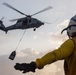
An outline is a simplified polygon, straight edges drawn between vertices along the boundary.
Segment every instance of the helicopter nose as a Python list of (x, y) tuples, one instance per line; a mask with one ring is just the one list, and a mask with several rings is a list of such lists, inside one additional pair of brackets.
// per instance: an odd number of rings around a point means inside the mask
[(41, 25), (44, 25), (43, 21), (42, 23), (41, 21)]
[(43, 25), (45, 24), (43, 23), (42, 23)]

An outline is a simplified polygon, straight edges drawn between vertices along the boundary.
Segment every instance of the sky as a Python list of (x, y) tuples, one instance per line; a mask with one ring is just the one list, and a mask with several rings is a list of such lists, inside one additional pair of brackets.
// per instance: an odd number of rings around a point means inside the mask
[[(9, 4), (22, 12), (28, 15), (31, 15), (49, 6), (52, 6), (53, 8), (47, 11), (41, 13), (34, 16), (32, 17), (39, 19), (40, 21), (52, 23), (50, 24), (46, 24), (46, 23), (42, 26), (36, 29), (36, 31), (33, 31), (33, 29), (27, 29), (24, 36), (23, 37), (17, 49), (17, 55), (21, 54), (19, 55), (21, 56), (16, 59), (18, 60), (13, 61), (13, 62), (8, 59), (8, 55), (9, 56), (11, 52), (15, 50), (24, 31), (25, 30), (12, 30), (7, 32), (9, 33), (5, 34), (6, 33), (0, 30), (0, 65), (4, 65), (0, 67), (2, 67), (2, 70), (0, 70), (0, 73), (3, 75), (5, 75), (7, 71), (8, 71), (9, 71), (9, 70), (10, 66), (12, 67), (11, 71), (7, 74), (14, 73), (12, 74), (15, 75), (16, 75), (20, 73), (20, 75), (22, 74), (22, 73), (15, 71), (12, 64), (14, 64), (19, 61), (24, 62), (24, 59), (27, 58), (28, 57), (29, 59), (29, 60), (27, 59), (26, 63), (27, 61), (31, 61), (37, 58), (33, 57), (30, 57), (30, 53), (32, 53), (31, 51), (33, 50), (38, 53), (37, 55), (33, 54), (37, 57), (39, 56), (39, 57), (43, 55), (43, 54), (49, 52), (47, 51), (51, 51), (57, 48), (67, 39), (69, 38), (67, 36), (65, 31), (62, 35), (61, 32), (61, 30), (65, 28), (68, 24), (71, 17), (73, 17), (76, 13), (76, 8), (75, 10), (76, 5), (76, 1), (74, 0), (0, 0), (0, 20), (3, 16), (5, 18), (2, 20), (4, 25), (6, 26), (6, 27), (14, 24), (17, 22), (10, 22), (9, 20), (17, 18), (21, 18), (24, 17), (24, 16), (17, 12), (3, 5), (4, 1), (5, 2)], [(48, 71), (47, 74), (48, 75), (56, 75), (58, 72), (58, 75), (63, 71), (61, 70), (60, 69), (61, 68), (58, 63), (54, 63), (56, 64), (51, 65), (54, 69), (55, 71), (50, 71), (52, 72)], [(40, 71), (38, 71), (33, 75), (40, 75), (46, 72), (44, 71), (50, 68), (47, 66), (44, 70)], [(3, 74), (3, 70), (4, 70), (6, 71), (5, 74)], [(5, 67), (5, 66), (9, 68), (8, 69), (4, 69)], [(26, 58), (25, 53), (27, 56), (27, 54), (29, 55)], [(56, 71), (56, 68), (60, 68), (59, 69)], [(26, 74), (29, 75), (30, 75), (30, 73)], [(9, 63), (10, 65), (9, 67), (8, 67)], [(12, 70), (13, 68), (13, 72), (12, 73)], [(25, 52), (26, 50), (26, 53)], [(22, 59), (23, 58), (23, 61)], [(5, 63), (2, 63), (3, 62)]]

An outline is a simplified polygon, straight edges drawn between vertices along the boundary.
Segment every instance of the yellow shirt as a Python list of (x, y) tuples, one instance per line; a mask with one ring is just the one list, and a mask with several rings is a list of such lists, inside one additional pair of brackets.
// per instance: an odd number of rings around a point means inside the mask
[(58, 60), (63, 60), (64, 58), (64, 60), (70, 56), (74, 50), (74, 44), (73, 40), (69, 39), (65, 41), (58, 49), (54, 50), (53, 51), (48, 53), (42, 57), (37, 59), (36, 60), (36, 67), (40, 69), (44, 67), (45, 65), (50, 64), (53, 62), (57, 61)]

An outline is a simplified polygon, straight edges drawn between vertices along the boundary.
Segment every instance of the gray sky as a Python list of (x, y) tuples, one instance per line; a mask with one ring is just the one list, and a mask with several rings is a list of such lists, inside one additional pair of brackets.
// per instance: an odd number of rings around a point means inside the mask
[[(5, 2), (11, 5), (22, 12), (28, 15), (34, 14), (35, 13), (49, 6), (51, 6), (54, 8), (52, 9), (47, 11), (34, 16), (33, 17), (45, 22), (49, 22), (52, 24), (46, 24), (43, 26), (42, 26), (39, 28), (34, 32), (33, 29), (30, 29), (26, 30), (25, 34), (17, 50), (18, 53), (16, 54), (20, 57), (19, 58), (17, 57), (14, 61), (10, 61), (8, 58), (8, 57), (12, 51), (14, 51), (17, 46), (20, 39), (24, 31), (25, 30), (14, 30), (8, 31), (7, 35), (6, 33), (0, 30), (0, 64), (1, 68), (0, 71), (0, 75), (11, 75), (9, 74), (16, 75), (22, 75), (22, 73), (17, 71), (15, 71), (13, 67), (16, 62), (28, 62), (34, 60), (38, 57), (42, 56), (44, 54), (40, 54), (41, 53), (45, 53), (49, 50), (51, 51), (58, 47), (68, 38), (65, 31), (61, 36), (61, 30), (67, 26), (70, 19), (70, 18), (76, 14), (76, 0), (0, 0), (0, 20), (2, 17), (6, 17), (3, 20), (4, 24), (6, 27), (11, 25), (14, 24), (15, 24), (15, 22), (11, 22), (8, 20), (23, 17), (25, 17), (24, 16), (13, 10), (1, 4)], [(42, 70), (32, 74), (35, 75), (43, 75), (41, 74), (50, 75), (58, 75), (62, 73), (63, 75), (63, 71), (62, 66), (61, 67), (59, 66), (60, 64), (57, 63), (55, 64), (48, 66)], [(35, 50), (34, 52), (35, 52), (34, 54), (32, 53), (30, 49)], [(27, 75), (31, 75), (31, 73), (27, 73)], [(30, 58), (30, 54), (32, 54), (31, 56), (33, 55), (33, 57), (31, 57)], [(50, 70), (46, 70), (50, 68), (52, 70), (48, 71)], [(44, 73), (47, 71), (47, 74)], [(39, 53), (39, 54), (38, 56), (37, 53)], [(10, 68), (10, 73), (9, 71)], [(21, 52), (18, 52), (19, 51)], [(28, 58), (30, 59), (27, 59)], [(26, 59), (28, 60), (25, 60)]]
[[(76, 12), (75, 8), (76, 4), (75, 3), (76, 1), (74, 0), (56, 0), (58, 1), (54, 0), (30, 0), (32, 1), (28, 0), (1, 0), (0, 3), (0, 10), (1, 10), (0, 14), (0, 18), (5, 17), (3, 20), (4, 24), (6, 27), (16, 23), (17, 22), (11, 22), (8, 20), (22, 17), (24, 17), (24, 16), (17, 12), (3, 5), (2, 3), (6, 2), (7, 3), (11, 5), (22, 12), (26, 14), (30, 14), (30, 15), (35, 13), (49, 6), (51, 6), (54, 8), (50, 10), (49, 10), (34, 16), (33, 17), (45, 22), (49, 22), (52, 24), (46, 24), (43, 26), (42, 26), (39, 28), (34, 32), (33, 29), (30, 29), (26, 30), (26, 32), (18, 48), (19, 51), (27, 48), (32, 48), (40, 52), (46, 51), (47, 50), (51, 48), (54, 48), (58, 46), (58, 43), (56, 46), (56, 42), (54, 40), (55, 39), (51, 40), (51, 37), (53, 37), (53, 35), (62, 35), (60, 34), (61, 30), (59, 29), (63, 29), (62, 27), (66, 28), (64, 27), (68, 26), (66, 24), (66, 20), (68, 23), (67, 19), (68, 20), (73, 16), (74, 16)], [(10, 31), (6, 34), (2, 31), (0, 29), (0, 36), (1, 34), (0, 41), (0, 55), (4, 55), (9, 53), (14, 50), (17, 46), (20, 39), (24, 31), (25, 30), (14, 30)], [(55, 42), (55, 44), (53, 43)], [(59, 28), (60, 27), (62, 28)], [(59, 36), (58, 37), (59, 39)], [(49, 41), (50, 40), (52, 41)]]
[[(19, 63), (17, 62), (21, 63), (25, 63), (26, 62), (27, 63), (33, 61), (38, 57), (40, 57), (46, 53), (40, 53), (31, 49), (25, 49), (25, 50), (18, 52), (18, 54), (14, 61), (9, 60), (7, 57), (8, 57), (8, 55), (2, 56), (0, 58), (0, 67), (1, 67), (0, 71), (0, 75), (23, 75), (21, 71), (18, 71), (14, 69), (14, 67), (15, 63)], [(41, 74), (50, 75), (64, 75), (63, 66), (62, 64), (64, 63), (61, 61), (58, 62), (56, 62), (52, 64), (48, 65), (46, 65), (43, 69), (39, 70), (37, 68), (35, 73), (30, 72), (25, 74), (28, 75), (43, 75)]]

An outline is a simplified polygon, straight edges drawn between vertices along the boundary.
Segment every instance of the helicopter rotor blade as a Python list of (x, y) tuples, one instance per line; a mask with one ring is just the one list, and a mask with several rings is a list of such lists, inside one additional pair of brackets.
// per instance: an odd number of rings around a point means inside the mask
[(27, 15), (18, 10), (7, 3), (3, 3), (4, 5), (14, 10), (23, 15), (27, 16)]
[(20, 19), (13, 19), (8, 21), (13, 22), (18, 20)]
[(51, 24), (50, 22), (49, 22), (44, 22), (42, 23)]
[(36, 15), (43, 12), (53, 8), (54, 7), (48, 6), (49, 7), (45, 8), (42, 10), (36, 13), (31, 15), (32, 16)]
[(21, 19), (26, 18), (24, 17), (22, 18), (18, 18), (10, 20), (9, 21), (13, 22), (18, 20)]
[(1, 22), (4, 18), (3, 16), (1, 19)]

